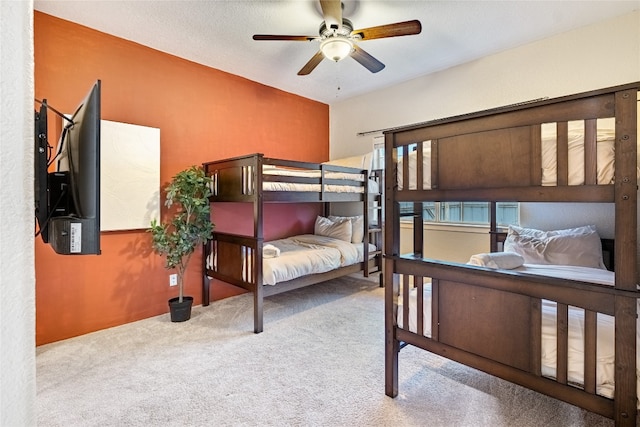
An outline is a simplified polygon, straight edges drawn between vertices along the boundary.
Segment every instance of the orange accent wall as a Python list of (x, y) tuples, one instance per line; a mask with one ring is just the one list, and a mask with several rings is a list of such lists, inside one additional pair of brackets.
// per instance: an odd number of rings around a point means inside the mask
[[(62, 112), (72, 112), (96, 80), (102, 80), (102, 119), (160, 128), (161, 158), (160, 170), (162, 187), (177, 172), (193, 164), (256, 152), (261, 152), (270, 157), (316, 162), (327, 161), (329, 153), (329, 106), (161, 52), (141, 45), (35, 11), (34, 16), (35, 94), (37, 99), (46, 98), (51, 106)], [(40, 345), (169, 312), (167, 300), (176, 295), (176, 290), (168, 286), (168, 272), (164, 267), (164, 259), (152, 253), (148, 233), (139, 231), (101, 233), (101, 256), (59, 256), (38, 238), (36, 242), (36, 344)], [(191, 261), (186, 280), (186, 294), (194, 296), (194, 304), (201, 304), (201, 250)], [(224, 297), (234, 291), (213, 288), (213, 300)], [(273, 215), (268, 221), (282, 221), (282, 215)]]

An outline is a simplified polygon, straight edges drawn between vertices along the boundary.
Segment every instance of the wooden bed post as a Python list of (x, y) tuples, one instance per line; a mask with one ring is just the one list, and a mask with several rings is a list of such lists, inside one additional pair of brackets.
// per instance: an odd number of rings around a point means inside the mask
[[(211, 240), (203, 242), (202, 249), (202, 261), (201, 265), (202, 277), (202, 306), (208, 306), (210, 303), (210, 286), (211, 280), (207, 274), (207, 258), (211, 251)], [(202, 167), (206, 174), (208, 173), (207, 163), (203, 163)]]
[(493, 201), (489, 203), (489, 211), (490, 219), (489, 217), (490, 229), (490, 252), (497, 252), (498, 250), (497, 222), (497, 202)]
[(397, 152), (393, 149), (394, 145), (393, 134), (386, 133), (385, 138), (385, 150), (387, 154), (385, 158), (385, 187), (384, 192), (385, 204), (384, 250), (385, 266), (384, 270), (385, 296), (386, 302), (393, 301), (392, 307), (385, 303), (385, 392), (387, 396), (396, 397), (398, 393), (398, 385), (399, 343), (396, 339), (394, 325), (398, 307), (398, 284), (394, 277), (394, 261), (392, 257), (399, 255), (399, 237), (400, 233), (399, 224), (395, 219), (399, 217), (398, 203), (394, 203), (397, 178), (397, 173), (395, 169), (397, 162)]
[(253, 186), (255, 193), (253, 199), (254, 236), (257, 240), (256, 244), (255, 263), (252, 280), (254, 284), (254, 333), (261, 333), (263, 330), (263, 309), (264, 293), (262, 280), (263, 258), (263, 245), (264, 241), (263, 228), (264, 205), (263, 200), (263, 181), (262, 176), (264, 155), (260, 154), (256, 157), (257, 161), (252, 174), (252, 181), (256, 184)]
[(369, 277), (369, 251), (370, 235), (369, 231), (370, 227), (369, 208), (369, 180), (368, 169), (364, 174), (364, 186), (362, 207), (363, 213), (363, 224), (364, 229), (363, 242), (363, 277)]
[[(638, 275), (637, 266), (637, 233), (630, 233), (631, 230), (637, 230), (637, 177), (636, 173), (637, 163), (637, 88), (615, 92), (616, 130), (615, 150), (616, 154), (615, 199), (615, 228), (616, 232), (615, 247), (616, 258), (615, 279), (616, 290), (636, 291)], [(637, 305), (636, 298), (624, 295), (616, 295), (615, 300), (615, 372), (614, 417), (616, 426), (635, 426), (637, 414), (636, 361), (636, 325)]]
[(205, 274), (203, 274), (203, 276), (202, 281), (203, 279), (202, 288), (202, 305), (207, 307), (210, 303), (210, 281), (209, 277)]

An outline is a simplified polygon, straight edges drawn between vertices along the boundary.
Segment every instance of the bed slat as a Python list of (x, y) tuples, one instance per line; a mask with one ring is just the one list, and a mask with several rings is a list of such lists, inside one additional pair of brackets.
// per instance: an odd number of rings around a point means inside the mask
[(533, 374), (537, 376), (541, 376), (541, 368), (542, 364), (541, 360), (542, 340), (541, 341), (542, 333), (542, 322), (541, 299), (537, 298), (531, 298), (531, 358), (530, 369)]
[(589, 393), (594, 394), (596, 393), (596, 364), (597, 324), (597, 313), (590, 310), (585, 310), (584, 329), (584, 390)]
[(402, 173), (401, 171), (403, 178), (404, 188), (410, 188), (409, 173), (409, 146), (403, 146), (402, 149), (402, 157), (404, 160), (402, 166)]
[(424, 178), (423, 180), (424, 169), (424, 164), (422, 160), (423, 158), (424, 147), (424, 143), (417, 144), (416, 161), (417, 161), (416, 168), (416, 189), (423, 190)]
[(431, 336), (434, 341), (439, 341), (439, 327), (440, 323), (439, 310), (439, 279), (432, 278), (432, 316), (431, 329), (432, 331)]
[(536, 186), (542, 184), (542, 155), (541, 124), (536, 124), (531, 126), (531, 135), (530, 139), (531, 143), (531, 185)]
[(410, 275), (404, 273), (402, 276), (403, 284), (402, 282), (403, 314), (403, 326), (409, 331), (410, 320), (409, 311), (410, 303), (409, 305), (410, 297)]
[(596, 140), (597, 132), (597, 121), (594, 119), (585, 120), (584, 137), (584, 153), (585, 175), (585, 185), (597, 185), (597, 144)]
[(564, 121), (557, 123), (557, 132), (556, 137), (557, 144), (556, 148), (557, 152), (557, 186), (568, 186), (568, 180), (569, 171), (568, 164), (568, 123)]
[(567, 384), (568, 358), (568, 305), (559, 303), (557, 305), (557, 366), (556, 381), (561, 384)]
[(423, 299), (424, 292), (424, 288), (423, 277), (419, 276), (414, 276), (414, 284), (418, 283), (417, 284), (417, 333), (420, 335), (424, 335), (424, 297)]
[[(439, 181), (438, 176), (439, 166), (438, 162), (439, 156), (439, 149), (438, 151), (439, 142), (437, 139), (430, 141), (431, 149), (431, 188), (435, 189), (439, 188)], [(418, 162), (423, 163), (423, 159), (421, 157)]]

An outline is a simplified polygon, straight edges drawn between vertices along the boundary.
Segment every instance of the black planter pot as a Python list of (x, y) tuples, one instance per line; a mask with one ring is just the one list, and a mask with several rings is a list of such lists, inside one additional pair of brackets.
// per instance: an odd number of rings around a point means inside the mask
[(172, 298), (168, 301), (170, 310), (170, 317), (172, 322), (181, 322), (189, 320), (191, 315), (191, 309), (193, 301), (193, 297), (188, 296), (184, 296), (182, 302), (179, 302), (179, 297)]

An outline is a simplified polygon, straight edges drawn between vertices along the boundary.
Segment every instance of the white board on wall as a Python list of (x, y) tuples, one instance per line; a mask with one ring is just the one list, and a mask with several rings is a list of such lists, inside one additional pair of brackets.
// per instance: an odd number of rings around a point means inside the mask
[(101, 136), (100, 213), (101, 231), (148, 229), (152, 219), (159, 219), (160, 213), (160, 129), (124, 123), (101, 120)]

